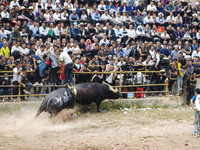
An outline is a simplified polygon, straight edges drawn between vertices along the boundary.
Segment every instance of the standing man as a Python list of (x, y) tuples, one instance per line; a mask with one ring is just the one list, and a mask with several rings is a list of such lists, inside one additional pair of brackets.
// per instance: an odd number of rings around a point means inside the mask
[[(16, 86), (19, 85), (18, 82), (18, 78), (21, 71), (20, 64), (18, 61), (16, 64), (16, 66), (13, 70), (13, 78), (12, 85)], [(18, 95), (19, 93), (19, 89), (18, 91), (19, 87), (13, 87), (13, 95)], [(14, 99), (15, 102), (17, 97), (13, 97)]]
[(197, 81), (196, 77), (196, 73), (193, 73), (188, 82), (188, 91), (189, 93), (187, 97), (187, 103), (189, 106), (191, 98), (195, 95), (195, 90)]
[(65, 84), (69, 84), (70, 85), (72, 84), (73, 70), (73, 62), (71, 58), (68, 53), (64, 52), (61, 50), (59, 50), (58, 53), (60, 59), (61, 65), (65, 65), (64, 73), (65, 75)]
[[(190, 103), (193, 110), (195, 110), (195, 116), (194, 131), (194, 135), (197, 139), (199, 137), (199, 133), (200, 127), (199, 129), (200, 117), (200, 90), (199, 88), (195, 90), (195, 96), (191, 99)], [(195, 103), (195, 108), (194, 106)]]

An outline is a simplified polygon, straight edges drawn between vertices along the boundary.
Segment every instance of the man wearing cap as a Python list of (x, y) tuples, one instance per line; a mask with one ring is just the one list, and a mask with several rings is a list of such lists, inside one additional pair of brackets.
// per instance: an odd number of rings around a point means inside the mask
[(61, 51), (63, 50), (59, 50), (58, 53), (60, 60), (62, 66), (65, 65), (65, 71), (64, 69), (65, 79), (65, 84), (69, 84), (70, 85), (72, 84), (73, 70), (73, 62), (71, 58), (68, 53), (64, 52)]
[(123, 5), (120, 6), (119, 12), (121, 13), (129, 11), (129, 10), (127, 6), (127, 1), (125, 0), (123, 1)]
[(79, 21), (79, 17), (76, 13), (76, 9), (72, 9), (72, 12), (69, 17), (69, 21), (72, 23), (76, 22), (77, 24)]

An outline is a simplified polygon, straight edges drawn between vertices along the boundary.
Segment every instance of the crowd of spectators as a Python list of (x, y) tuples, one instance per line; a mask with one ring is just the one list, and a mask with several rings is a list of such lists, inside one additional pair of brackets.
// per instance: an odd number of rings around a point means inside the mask
[[(196, 84), (196, 74), (200, 74), (200, 53), (199, 49), (200, 35), (199, 17), (200, 11), (200, 5), (198, 0), (192, 5), (190, 0), (126, 0), (122, 1), (118, 0), (63, 0), (62, 5), (60, 0), (40, 0), (36, 1), (20, 0), (9, 1), (3, 0), (0, 3), (0, 16), (1, 20), (0, 41), (0, 71), (13, 71), (13, 74), (2, 73), (1, 85), (5, 86), (1, 88), (1, 95), (19, 95), (17, 84), (21, 86), (21, 94), (30, 94), (30, 89), (33, 87), (35, 94), (40, 94), (44, 84), (50, 85), (67, 84), (95, 81), (100, 82), (105, 81), (112, 85), (116, 85), (116, 79), (119, 79), (119, 75), (113, 72), (121, 69), (129, 71), (138, 71), (138, 74), (127, 74), (123, 76), (123, 84), (143, 84), (164, 83), (169, 79), (169, 92), (171, 95), (173, 83), (177, 82), (177, 94), (181, 95), (185, 90), (189, 91), (188, 100), (194, 95), (194, 91)], [(164, 86), (147, 86), (143, 90), (159, 91), (163, 90)], [(140, 72), (146, 70), (161, 70), (161, 72), (153, 73), (147, 73), (147, 76)], [(88, 74), (77, 74), (75, 80), (73, 77), (73, 71), (80, 72), (88, 72)], [(99, 74), (93, 75), (89, 72), (111, 72), (111, 74)], [(14, 85), (12, 90), (5, 85)], [(49, 93), (53, 88), (46, 88)], [(129, 91), (137, 89), (128, 88)], [(60, 69), (61, 73), (57, 73)], [(36, 101), (39, 98), (35, 97)]]

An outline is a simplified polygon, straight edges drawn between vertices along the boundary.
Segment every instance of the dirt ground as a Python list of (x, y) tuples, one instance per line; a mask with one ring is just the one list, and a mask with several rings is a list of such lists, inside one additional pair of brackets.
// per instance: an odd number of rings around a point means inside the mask
[(76, 110), (65, 110), (59, 114), (57, 118), (52, 119), (48, 118), (48, 114), (44, 113), (36, 119), (33, 119), (37, 109), (24, 109), (19, 112), (0, 115), (0, 150), (43, 150), (99, 150), (138, 150), (142, 149), (149, 150), (177, 150), (200, 149), (200, 138), (193, 138), (193, 132), (194, 112), (188, 107), (181, 107), (179, 108), (160, 108), (154, 109), (150, 108), (140, 109), (138, 108), (124, 111), (120, 110), (112, 110), (101, 113), (94, 113), (80, 114), (76, 111), (78, 116), (74, 118), (70, 117), (65, 122), (61, 121), (74, 112)]

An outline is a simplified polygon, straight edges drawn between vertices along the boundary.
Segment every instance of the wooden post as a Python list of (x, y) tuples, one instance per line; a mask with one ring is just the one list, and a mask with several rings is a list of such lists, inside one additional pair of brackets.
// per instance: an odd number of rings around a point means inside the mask
[(74, 84), (75, 86), (76, 79), (75, 78), (76, 74), (74, 73), (73, 72), (74, 76)]
[(122, 70), (120, 68), (120, 81), (119, 79), (120, 85), (119, 91), (121, 94), (121, 88), (122, 84), (121, 80), (122, 82), (122, 73), (121, 75)]
[(21, 100), (21, 95), (20, 97), (21, 93), (20, 84), (19, 85), (19, 94), (18, 92), (19, 96), (19, 103)]
[(168, 80), (166, 80), (166, 97), (168, 97)]

